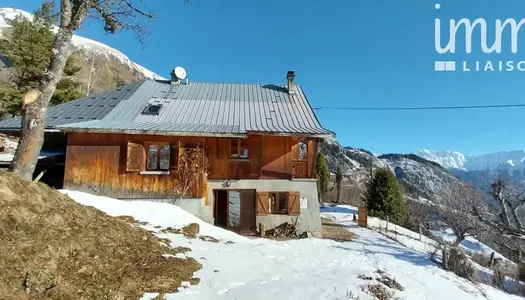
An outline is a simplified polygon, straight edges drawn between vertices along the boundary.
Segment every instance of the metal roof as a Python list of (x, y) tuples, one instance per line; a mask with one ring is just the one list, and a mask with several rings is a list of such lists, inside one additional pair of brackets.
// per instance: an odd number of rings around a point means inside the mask
[[(55, 106), (49, 107), (46, 120), (46, 129), (53, 129), (60, 125), (75, 123), (92, 120), (101, 120), (123, 100), (128, 98), (141, 86), (141, 82), (138, 82), (120, 87), (115, 89), (104, 91), (98, 94), (75, 100)], [(0, 121), (0, 130), (19, 130), (21, 125), (21, 119), (19, 116)]]
[[(173, 84), (168, 81), (145, 80), (123, 88), (104, 92), (104, 96), (98, 96), (93, 99), (85, 98), (50, 108), (47, 126), (66, 131), (113, 132), (164, 134), (210, 135), (245, 135), (251, 132), (274, 134), (305, 135), (331, 135), (331, 132), (323, 128), (317, 119), (301, 87), (296, 85), (295, 93), (289, 93), (285, 85), (211, 83), (191, 82), (187, 84)], [(141, 114), (148, 104), (159, 104), (163, 106), (157, 115)], [(93, 109), (97, 105), (104, 105), (105, 109)], [(3, 122), (0, 122), (0, 128), (5, 127)]]

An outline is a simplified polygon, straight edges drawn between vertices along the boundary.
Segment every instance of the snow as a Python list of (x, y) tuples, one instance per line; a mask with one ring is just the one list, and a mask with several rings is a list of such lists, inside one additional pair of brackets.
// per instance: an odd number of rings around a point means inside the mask
[[(119, 51), (102, 43), (76, 35), (72, 36), (72, 44), (75, 49), (90, 54), (96, 54), (107, 57), (107, 58), (112, 57), (118, 60), (123, 64), (128, 66), (130, 69), (135, 70), (145, 76), (145, 78), (150, 79), (164, 80), (166, 79), (147, 69), (142, 66), (131, 61), (126, 55)], [(14, 8), (0, 8), (0, 28), (5, 28), (10, 26), (6, 22), (6, 20), (12, 19), (19, 15), (21, 15), (30, 20), (33, 20), (33, 15), (25, 11)], [(54, 26), (55, 33), (58, 29)]]
[(420, 156), (428, 160), (436, 162), (440, 164), (445, 168), (465, 170), (466, 171), (481, 171), (488, 170), (493, 171), (498, 170), (503, 166), (508, 167), (509, 172), (514, 171), (525, 172), (525, 150), (503, 151), (477, 156), (466, 156), (458, 152), (452, 151), (433, 151), (424, 149), (416, 151), (416, 155)]
[[(354, 207), (345, 206), (323, 209), (322, 215), (345, 225), (359, 236), (354, 241), (341, 243), (330, 240), (316, 239), (281, 241), (243, 237), (205, 223), (174, 205), (163, 203), (139, 201), (124, 201), (77, 192), (63, 191), (81, 204), (93, 206), (111, 215), (129, 215), (138, 220), (149, 222), (143, 228), (154, 231), (158, 236), (169, 239), (172, 246), (183, 246), (193, 249), (185, 255), (196, 258), (204, 267), (194, 274), (201, 280), (198, 285), (192, 286), (185, 284), (178, 293), (165, 295), (167, 299), (350, 299), (349, 293), (363, 300), (375, 299), (363, 293), (360, 286), (371, 282), (357, 277), (361, 275), (375, 277), (374, 272), (379, 269), (386, 271), (404, 287), (404, 291), (395, 291), (395, 297), (408, 300), (443, 299), (486, 299), (493, 300), (522, 299), (484, 285), (475, 285), (441, 269), (429, 260), (424, 250), (401, 245), (372, 230), (359, 228), (351, 221), (352, 215), (357, 212)], [(212, 236), (222, 241), (218, 243), (207, 242), (200, 239), (188, 239), (181, 235), (160, 232), (155, 226), (181, 226), (196, 221), (201, 227), (201, 234)], [(157, 295), (155, 291), (146, 291), (142, 299), (150, 299)]]
[[(64, 152), (56, 151), (42, 151), (39, 156), (38, 159), (42, 159), (44, 158), (51, 157), (64, 154)], [(9, 152), (7, 153), (0, 153), (0, 163), (4, 163), (9, 162), (9, 163), (13, 160), (14, 156), (14, 152)]]

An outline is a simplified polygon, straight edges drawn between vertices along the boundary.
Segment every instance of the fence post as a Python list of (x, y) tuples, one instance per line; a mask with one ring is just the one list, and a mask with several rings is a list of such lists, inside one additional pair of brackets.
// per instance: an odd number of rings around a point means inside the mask
[(442, 254), (442, 260), (443, 268), (446, 270), (448, 270), (448, 266), (446, 265), (448, 265), (447, 256), (447, 247), (446, 243), (443, 247)]
[(419, 227), (419, 241), (423, 240), (422, 239), (422, 225), (420, 222)]
[(386, 227), (386, 232), (388, 232), (389, 222), (389, 216), (387, 216), (386, 220), (387, 218), (386, 222), (387, 220)]

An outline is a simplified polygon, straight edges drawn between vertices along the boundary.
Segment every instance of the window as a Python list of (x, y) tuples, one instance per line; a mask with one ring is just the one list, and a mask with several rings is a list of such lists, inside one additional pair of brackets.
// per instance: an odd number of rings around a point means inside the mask
[(307, 158), (307, 142), (305, 139), (298, 144), (298, 159), (301, 160), (306, 160)]
[(148, 104), (144, 109), (142, 112), (142, 114), (149, 115), (158, 115), (160, 110), (162, 106), (163, 105), (157, 104)]
[(146, 165), (148, 170), (168, 170), (170, 167), (170, 145), (166, 143), (167, 144), (149, 144), (147, 147), (147, 161)]
[(248, 140), (246, 139), (242, 139), (238, 138), (240, 139), (233, 139), (231, 140), (230, 149), (230, 157), (233, 158), (247, 159), (249, 157), (248, 152)]
[(269, 194), (270, 208), (270, 213), (273, 214), (287, 214), (288, 210), (288, 193), (284, 192), (270, 192)]

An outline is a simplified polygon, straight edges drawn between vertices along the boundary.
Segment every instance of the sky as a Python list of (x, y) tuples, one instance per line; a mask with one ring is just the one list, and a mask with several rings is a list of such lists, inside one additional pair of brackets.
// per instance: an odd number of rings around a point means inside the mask
[[(442, 22), (442, 47), (446, 47), (449, 37), (448, 20), (483, 18), (487, 22), (489, 47), (494, 39), (495, 19), (515, 18), (518, 22), (525, 17), (525, 2), (521, 0), (399, 0), (193, 0), (188, 5), (182, 0), (142, 0), (157, 17), (148, 23), (148, 34), (142, 47), (131, 32), (106, 35), (99, 24), (90, 20), (77, 34), (100, 41), (123, 52), (136, 62), (167, 78), (174, 66), (184, 66), (191, 81), (285, 84), (287, 70), (295, 70), (297, 84), (301, 85), (313, 107), (399, 107), (525, 104), (525, 72), (435, 72), (433, 62), (446, 60), (466, 63), (472, 71), (476, 63), (525, 60), (525, 25), (517, 54), (510, 51), (510, 30), (502, 35), (502, 53), (482, 53), (480, 46), (480, 30), (473, 30), (472, 53), (465, 53), (465, 31), (460, 29), (456, 38), (456, 53), (439, 54), (435, 48), (435, 17)], [(316, 114), (324, 127), (335, 132), (338, 141), (345, 146), (364, 148), (376, 153), (409, 153), (418, 149), (455, 150), (470, 156), (505, 150), (525, 149), (525, 107), (517, 108), (473, 109), (468, 110), (392, 111), (316, 110)], [(31, 12), (40, 5), (41, 0), (2, 0), (0, 6), (14, 6)]]

